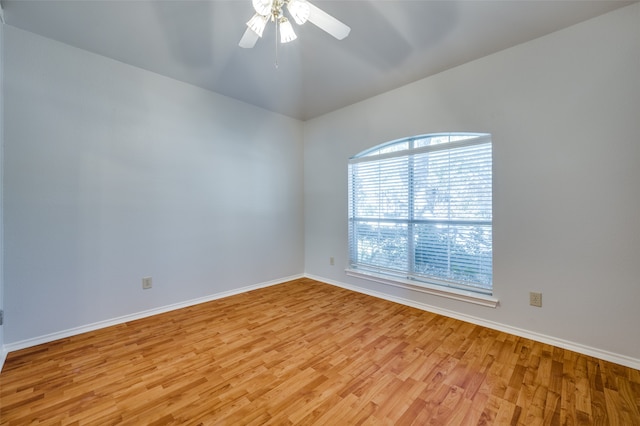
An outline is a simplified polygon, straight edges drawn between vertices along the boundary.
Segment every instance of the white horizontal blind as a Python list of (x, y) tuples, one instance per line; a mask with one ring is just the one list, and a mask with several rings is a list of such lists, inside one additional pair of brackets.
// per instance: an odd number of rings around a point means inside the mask
[(492, 143), (489, 135), (467, 134), (449, 134), (445, 135), (431, 135), (405, 139), (370, 150), (349, 161), (349, 229), (350, 263), (352, 268), (386, 274), (414, 280), (490, 293), (492, 286)]

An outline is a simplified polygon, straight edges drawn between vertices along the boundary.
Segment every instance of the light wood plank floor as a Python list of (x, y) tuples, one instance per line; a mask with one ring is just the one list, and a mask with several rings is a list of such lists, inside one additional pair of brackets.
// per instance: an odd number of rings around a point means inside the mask
[(305, 279), (274, 286), (10, 353), (0, 377), (0, 423), (15, 425), (37, 424), (227, 425), (292, 424), (343, 425), (357, 424), (372, 425), (500, 425), (577, 424), (640, 425), (640, 371), (522, 338)]

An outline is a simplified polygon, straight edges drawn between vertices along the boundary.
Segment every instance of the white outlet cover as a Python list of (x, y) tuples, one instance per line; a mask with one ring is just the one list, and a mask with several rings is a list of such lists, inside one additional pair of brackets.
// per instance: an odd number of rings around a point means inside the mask
[(146, 277), (142, 279), (142, 288), (144, 289), (148, 289), (152, 288), (152, 278), (150, 277)]

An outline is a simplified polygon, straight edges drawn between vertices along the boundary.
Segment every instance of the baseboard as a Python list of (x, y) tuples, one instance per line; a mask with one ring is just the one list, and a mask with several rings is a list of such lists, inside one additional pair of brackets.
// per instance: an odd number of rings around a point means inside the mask
[(0, 348), (0, 374), (1, 372), (3, 367), (8, 353), (3, 347), (1, 350)]
[(551, 336), (476, 317), (418, 302), (400, 297), (374, 291), (357, 286), (305, 273), (305, 277), (349, 290), (408, 306), (489, 328), (558, 347), (618, 364), (635, 369), (640, 370), (640, 359), (638, 359), (569, 341)]
[[(4, 357), (10, 352), (35, 346), (40, 344), (47, 343), (64, 338), (136, 320), (211, 301), (243, 293), (254, 290), (279, 284), (304, 277), (304, 275), (300, 274), (257, 284), (246, 286), (231, 290), (181, 302), (132, 314), (127, 315), (82, 326), (32, 338), (4, 345), (1, 352)], [(4, 362), (4, 358), (0, 359)]]
[(279, 284), (304, 277), (360, 293), (453, 318), (554, 346), (640, 370), (640, 360), (611, 352), (527, 330), (491, 321), (399, 297), (393, 296), (311, 274), (305, 273), (248, 286), (157, 308), (94, 323), (4, 345), (0, 350), (0, 372), (9, 352), (11, 352), (87, 332), (191, 306)]

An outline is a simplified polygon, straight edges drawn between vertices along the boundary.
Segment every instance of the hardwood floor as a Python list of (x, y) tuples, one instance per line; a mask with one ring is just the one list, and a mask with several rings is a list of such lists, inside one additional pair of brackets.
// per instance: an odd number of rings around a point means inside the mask
[(297, 424), (340, 425), (409, 425), (522, 425), (557, 424), (640, 425), (640, 371), (522, 338), (305, 279), (274, 286), (10, 353), (0, 377), (0, 423), (10, 425), (42, 424), (222, 425)]

